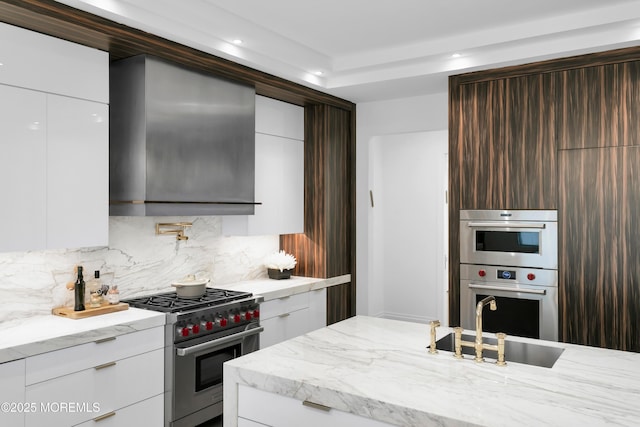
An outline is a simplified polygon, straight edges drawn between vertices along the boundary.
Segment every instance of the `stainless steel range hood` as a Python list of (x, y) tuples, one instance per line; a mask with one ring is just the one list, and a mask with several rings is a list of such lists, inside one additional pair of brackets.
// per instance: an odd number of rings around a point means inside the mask
[(255, 88), (181, 67), (153, 57), (143, 55), (113, 62), (110, 69), (110, 215), (141, 216), (254, 214), (255, 141)]

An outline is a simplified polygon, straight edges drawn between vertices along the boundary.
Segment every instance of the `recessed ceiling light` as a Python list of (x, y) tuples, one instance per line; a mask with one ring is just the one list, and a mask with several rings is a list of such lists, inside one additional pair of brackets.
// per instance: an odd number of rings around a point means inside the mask
[(314, 73), (315, 75), (320, 76), (324, 74), (324, 72), (322, 71), (315, 71)]
[(460, 58), (461, 56), (461, 54), (459, 53), (455, 53), (451, 55), (451, 58)]
[(234, 44), (239, 45), (243, 43), (243, 40), (239, 39), (234, 39), (233, 42)]

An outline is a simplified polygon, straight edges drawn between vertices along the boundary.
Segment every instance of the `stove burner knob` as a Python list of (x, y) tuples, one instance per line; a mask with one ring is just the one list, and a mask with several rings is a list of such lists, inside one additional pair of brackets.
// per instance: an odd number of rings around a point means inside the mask
[(181, 328), (177, 328), (177, 334), (183, 337), (188, 337), (189, 335), (189, 328), (187, 327), (179, 327)]
[(192, 326), (191, 325), (191, 329), (194, 334), (198, 334), (200, 330), (200, 325), (196, 324)]
[(253, 316), (254, 318), (258, 318), (260, 314), (259, 310), (257, 309), (256, 308), (253, 312)]
[(486, 275), (486, 271), (483, 269), (482, 269), (478, 271), (478, 275), (481, 277), (485, 277)]
[(535, 279), (536, 278), (535, 274), (531, 273), (527, 274), (527, 279), (531, 281)]
[(213, 328), (213, 322), (211, 321), (202, 321), (201, 323), (201, 327), (207, 330), (212, 330)]
[(227, 319), (225, 318), (221, 318), (219, 321), (219, 325), (222, 327), (226, 327), (227, 325)]
[(234, 314), (236, 315), (232, 316), (232, 321), (235, 323), (239, 323), (241, 320), (241, 318), (239, 314)]
[(252, 319), (252, 313), (249, 311), (248, 311), (243, 314), (244, 319), (248, 321)]

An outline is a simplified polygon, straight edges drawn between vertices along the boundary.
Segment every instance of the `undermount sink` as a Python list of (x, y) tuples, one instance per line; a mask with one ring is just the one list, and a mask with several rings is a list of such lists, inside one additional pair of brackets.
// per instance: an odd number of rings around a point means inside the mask
[[(508, 337), (505, 341), (505, 361), (510, 362), (519, 363), (549, 368), (553, 366), (564, 350), (565, 349), (509, 340)], [(436, 341), (436, 349), (444, 351), (455, 352), (455, 334), (451, 333)], [(497, 355), (495, 351), (487, 350), (483, 350), (483, 357), (486, 359), (496, 359)], [(462, 346), (462, 353), (468, 355), (475, 355), (475, 350), (470, 347)], [(488, 344), (497, 345), (497, 338), (483, 337), (483, 342)], [(475, 342), (475, 335), (463, 334), (462, 341)]]

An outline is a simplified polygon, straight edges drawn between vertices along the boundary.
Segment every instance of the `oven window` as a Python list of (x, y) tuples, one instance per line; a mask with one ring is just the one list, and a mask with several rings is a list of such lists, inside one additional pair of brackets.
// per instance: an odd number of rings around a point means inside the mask
[(223, 376), (223, 363), (238, 357), (241, 353), (241, 343), (236, 345), (196, 357), (195, 361), (196, 365), (196, 391), (200, 391), (210, 387), (222, 384)]
[(533, 231), (503, 231), (475, 230), (476, 251), (506, 252), (525, 253), (537, 254), (540, 253), (540, 246), (539, 244), (540, 232)]
[[(482, 330), (488, 332), (503, 332), (509, 335), (540, 339), (540, 306), (541, 302), (537, 300), (521, 299), (495, 296), (498, 310), (494, 311), (486, 309), (483, 312), (483, 319)], [(488, 295), (476, 295), (476, 304), (487, 296)]]

